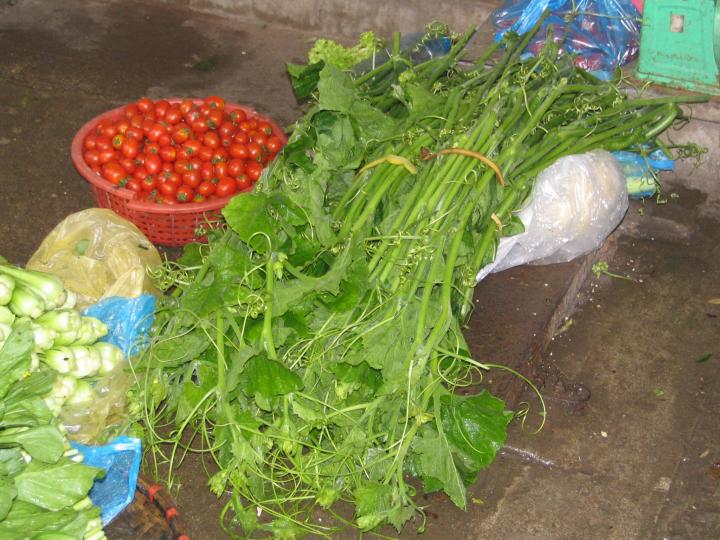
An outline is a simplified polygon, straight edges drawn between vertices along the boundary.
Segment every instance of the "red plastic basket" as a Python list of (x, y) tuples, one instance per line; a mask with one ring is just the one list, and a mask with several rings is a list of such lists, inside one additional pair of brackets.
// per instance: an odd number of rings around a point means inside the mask
[[(85, 124), (77, 133), (73, 139), (71, 147), (71, 157), (74, 165), (80, 174), (89, 184), (97, 205), (102, 208), (108, 208), (137, 225), (153, 243), (166, 246), (181, 246), (193, 241), (203, 241), (197, 233), (199, 229), (211, 227), (219, 222), (222, 209), (232, 197), (199, 203), (185, 203), (177, 205), (158, 204), (142, 200), (131, 190), (120, 187), (109, 182), (90, 168), (83, 159), (83, 142), (87, 134), (102, 120), (119, 118), (123, 113), (124, 105), (97, 116)], [(272, 127), (274, 132), (285, 144), (287, 140), (282, 129), (270, 119), (259, 114), (252, 109), (241, 105), (228, 103), (225, 110), (242, 110), (250, 117), (267, 121)], [(180, 103), (180, 98), (167, 99), (171, 103)]]

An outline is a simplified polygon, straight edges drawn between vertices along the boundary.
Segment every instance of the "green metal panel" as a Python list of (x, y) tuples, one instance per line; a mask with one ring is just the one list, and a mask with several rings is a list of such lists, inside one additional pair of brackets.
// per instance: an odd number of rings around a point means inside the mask
[(720, 7), (715, 0), (646, 0), (644, 6), (638, 73), (639, 77), (655, 81), (698, 90), (720, 94), (720, 74), (718, 68), (720, 56)]

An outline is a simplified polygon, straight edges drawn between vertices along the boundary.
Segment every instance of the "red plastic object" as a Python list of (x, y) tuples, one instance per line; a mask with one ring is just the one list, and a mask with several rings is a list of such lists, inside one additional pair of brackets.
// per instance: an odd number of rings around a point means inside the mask
[[(82, 126), (73, 139), (71, 147), (71, 156), (73, 164), (80, 174), (89, 184), (98, 207), (111, 209), (140, 228), (154, 244), (178, 247), (194, 241), (203, 241), (202, 237), (197, 235), (198, 229), (212, 227), (219, 222), (222, 209), (232, 197), (199, 203), (186, 203), (174, 205), (157, 204), (139, 199), (135, 192), (112, 184), (93, 171), (85, 162), (82, 155), (83, 142), (86, 136), (101, 120), (118, 118), (123, 114), (124, 105), (97, 116)], [(273, 131), (285, 144), (287, 139), (282, 129), (273, 121), (242, 105), (227, 103), (226, 110), (243, 110), (247, 116), (266, 120), (272, 127)], [(180, 98), (167, 99), (171, 103), (180, 103)]]

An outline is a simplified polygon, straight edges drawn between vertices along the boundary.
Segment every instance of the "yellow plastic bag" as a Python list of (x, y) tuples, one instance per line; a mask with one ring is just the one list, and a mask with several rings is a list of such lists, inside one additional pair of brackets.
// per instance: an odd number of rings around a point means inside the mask
[(62, 279), (66, 287), (78, 295), (77, 309), (83, 309), (104, 297), (113, 296), (135, 297), (143, 293), (160, 294), (147, 276), (146, 268), (154, 268), (160, 264), (161, 258), (156, 248), (136, 226), (108, 209), (91, 208), (68, 216), (46, 237), (28, 263), (27, 268), (51, 273)]

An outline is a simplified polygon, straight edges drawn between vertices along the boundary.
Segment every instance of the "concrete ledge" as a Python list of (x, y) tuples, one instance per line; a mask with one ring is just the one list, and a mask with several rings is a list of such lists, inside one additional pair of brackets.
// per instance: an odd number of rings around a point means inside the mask
[(173, 4), (184, 5), (202, 12), (220, 13), (258, 22), (271, 23), (275, 26), (282, 26), (303, 31), (316, 32), (320, 35), (352, 39), (362, 32), (370, 29), (386, 37), (398, 30), (405, 33), (421, 30), (431, 21), (438, 20), (448, 23), (453, 29), (461, 31), (473, 24), (479, 26), (499, 4), (500, 0), (451, 0), (443, 3), (432, 0), (408, 0), (400, 2), (369, 0), (358, 2), (351, 0), (298, 0), (291, 2), (275, 0), (176, 0)]

